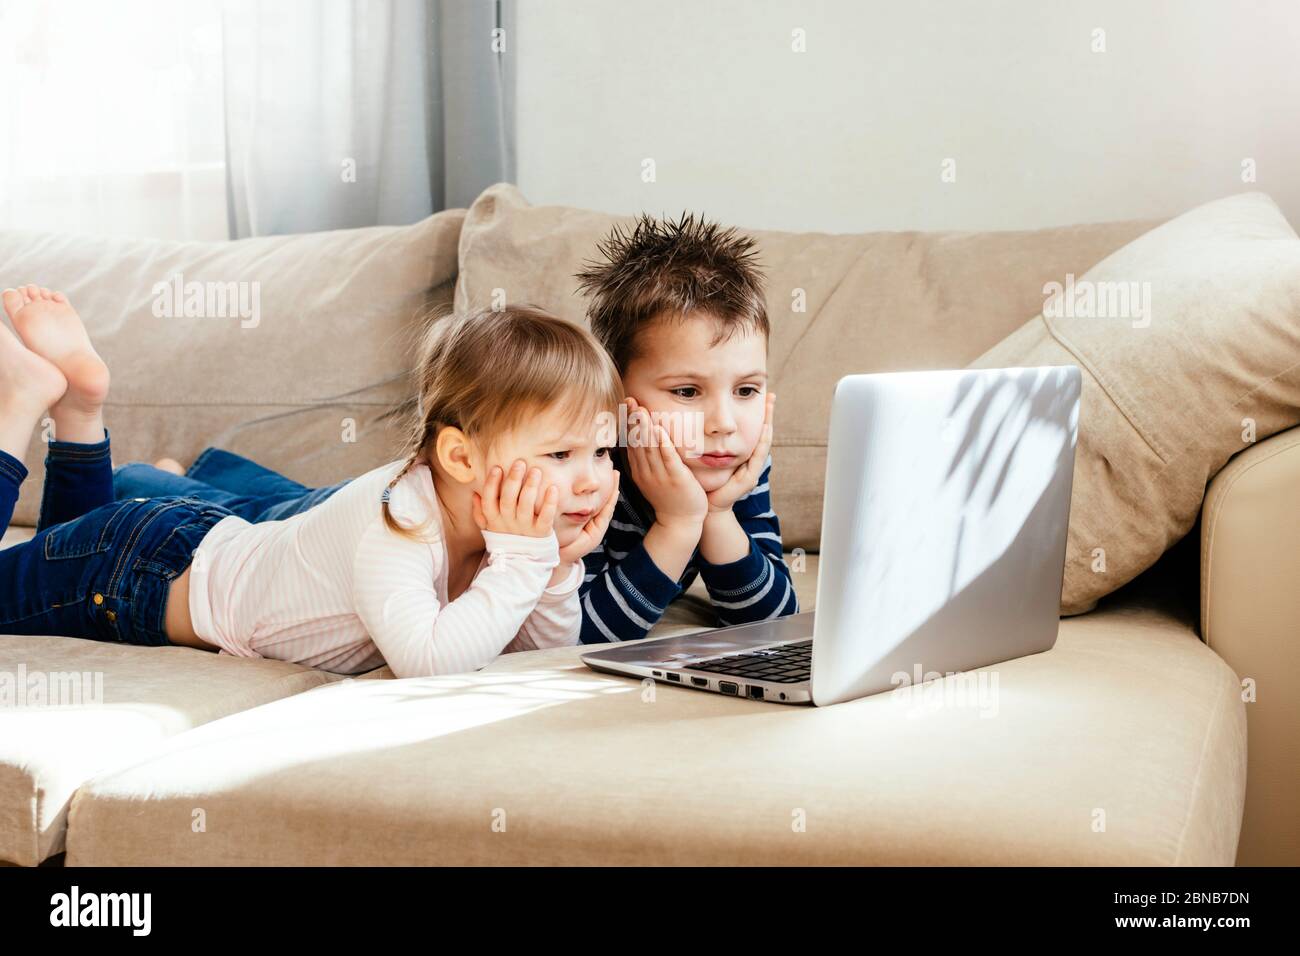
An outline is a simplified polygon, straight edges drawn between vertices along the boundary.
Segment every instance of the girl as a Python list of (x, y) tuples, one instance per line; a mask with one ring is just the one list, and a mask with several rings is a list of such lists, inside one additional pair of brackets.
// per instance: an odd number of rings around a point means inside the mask
[(152, 646), (179, 644), (241, 656), (265, 656), (352, 675), (387, 663), (398, 678), (478, 669), (503, 652), (577, 643), (581, 624), (578, 591), (583, 575), (581, 558), (602, 539), (617, 497), (607, 430), (621, 397), (621, 382), (605, 352), (584, 329), (531, 308), (450, 316), (430, 327), (417, 362), (417, 410), (404, 457), (360, 476), (309, 511), (253, 525), (222, 506), (183, 495), (113, 501), (108, 434), (101, 413), (110, 375), (64, 295), (28, 285), (2, 294), (18, 338), (0, 324), (0, 530), (7, 527), (26, 469), (20, 458), (46, 407), (55, 421), (37, 533), (31, 540), (0, 551), (0, 634), (53, 634)]

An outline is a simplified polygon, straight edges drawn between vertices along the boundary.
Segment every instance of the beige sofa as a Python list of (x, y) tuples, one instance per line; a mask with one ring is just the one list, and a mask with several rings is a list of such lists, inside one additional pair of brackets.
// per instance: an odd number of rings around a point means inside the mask
[[(239, 864), (728, 863), (1252, 865), (1300, 863), (1296, 754), (1300, 540), (1300, 430), (1291, 427), (1240, 452), (1211, 481), (1197, 526), (1153, 567), (1062, 624), (1054, 650), (1000, 665), (994, 707), (972, 707), (941, 699), (948, 677), (917, 701), (886, 694), (819, 710), (740, 700), (596, 674), (579, 663), (580, 647), (505, 655), (480, 672), (395, 681), (385, 668), (350, 679), (280, 662), (228, 659), (185, 648), (139, 649), (57, 637), (0, 637), (0, 675), (84, 673), (102, 678), (102, 695), (87, 703), (0, 709), (0, 860), (19, 865)], [(213, 443), (256, 457), (309, 484), (336, 480), (389, 459), (396, 428), (384, 411), (400, 398), (415, 316), (434, 299), (472, 302), (495, 289), (581, 319), (568, 278), (608, 221), (584, 210), (527, 208), (510, 187), (493, 187), (470, 209), (445, 212), (417, 225), (215, 244), (96, 240), (0, 232), (0, 284), (29, 281), (65, 288), (80, 307), (116, 376), (108, 420), (118, 461), (193, 455)], [(1041, 310), (1043, 283), (1086, 269), (1156, 224), (1126, 222), (1009, 233), (762, 236), (774, 325), (769, 366), (781, 403), (772, 486), (802, 607), (814, 605), (826, 421), (815, 413), (841, 372), (965, 366)], [(188, 281), (259, 282), (260, 318), (157, 316), (149, 290), (177, 272)], [(707, 604), (697, 584), (654, 631), (655, 637), (708, 626)], [(33, 524), (41, 474), (38, 436), (17, 520)], [(787, 320), (792, 275), (800, 278), (812, 312)], [(14, 526), (4, 545), (32, 532)]]

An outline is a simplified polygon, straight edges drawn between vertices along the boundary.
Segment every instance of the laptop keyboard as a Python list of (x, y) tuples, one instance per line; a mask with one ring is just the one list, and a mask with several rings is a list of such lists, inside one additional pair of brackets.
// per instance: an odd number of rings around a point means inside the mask
[(810, 680), (811, 673), (812, 639), (696, 662), (685, 666), (683, 670), (699, 670), (725, 675), (779, 683), (793, 683)]

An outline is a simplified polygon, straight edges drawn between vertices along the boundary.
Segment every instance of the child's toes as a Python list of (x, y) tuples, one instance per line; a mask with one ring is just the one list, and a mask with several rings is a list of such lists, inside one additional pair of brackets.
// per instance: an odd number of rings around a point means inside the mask
[(60, 303), (67, 303), (67, 298), (62, 292), (58, 291), (53, 291), (52, 296), (54, 301)]
[(30, 284), (25, 287), (25, 292), (29, 301), (35, 301), (40, 299), (40, 288), (34, 284)]
[(25, 302), (23, 294), (18, 289), (10, 288), (4, 290), (2, 296), (3, 306), (6, 313), (12, 321), (17, 312), (24, 306)]

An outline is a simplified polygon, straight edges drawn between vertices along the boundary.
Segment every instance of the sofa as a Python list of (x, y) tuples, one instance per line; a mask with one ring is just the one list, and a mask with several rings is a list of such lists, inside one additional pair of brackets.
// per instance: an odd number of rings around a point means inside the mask
[[(1300, 862), (1296, 729), (1299, 722), (1300, 427), (1279, 412), (1245, 445), (1181, 483), (1201, 488), (1158, 533), (1125, 519), (1133, 540), (1102, 581), (1067, 573), (1058, 640), (1051, 651), (998, 664), (995, 708), (953, 705), (944, 676), (910, 699), (887, 693), (820, 709), (738, 699), (592, 672), (580, 662), (581, 647), (510, 653), (477, 672), (397, 680), (386, 667), (355, 677), (180, 647), (138, 648), (55, 636), (0, 638), (0, 861), (17, 866), (486, 864), (1293, 865)], [(512, 185), (495, 185), (473, 203), (414, 224), (208, 244), (0, 232), (0, 284), (35, 282), (67, 291), (115, 375), (106, 418), (118, 463), (170, 455), (188, 463), (207, 445), (227, 446), (311, 485), (336, 481), (394, 458), (412, 341), (428, 314), (503, 297), (584, 321), (573, 273), (616, 218), (595, 211), (530, 205)], [(841, 373), (961, 367), (993, 359), (1043, 309), (1046, 284), (1093, 270), (1165, 224), (1147, 220), (1073, 225), (1020, 232), (808, 234), (754, 232), (769, 282), (771, 388), (780, 395), (771, 489), (802, 610), (815, 606), (828, 402)], [(698, 582), (651, 632), (652, 639), (711, 627), (707, 600)], [(42, 478), (40, 434), (26, 457), (31, 472), (4, 547), (32, 535)], [(1076, 501), (1104, 509), (1105, 493), (1084, 454), (1076, 466)], [(1300, 325), (1300, 298), (1268, 303)], [(1101, 414), (1084, 405), (1080, 441)]]

